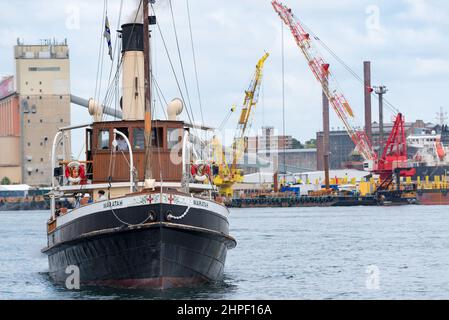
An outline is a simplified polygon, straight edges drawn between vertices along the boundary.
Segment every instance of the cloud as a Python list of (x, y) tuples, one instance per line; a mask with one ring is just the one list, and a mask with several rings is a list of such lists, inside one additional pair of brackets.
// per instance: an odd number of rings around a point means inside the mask
[(425, 77), (436, 77), (440, 76), (449, 77), (449, 59), (437, 59), (439, 58), (431, 59), (427, 59), (417, 58), (414, 65), (412, 69), (412, 73), (414, 76)]
[[(363, 60), (372, 60), (374, 84), (386, 84), (389, 88), (388, 99), (406, 113), (407, 119), (423, 118), (427, 121), (433, 121), (433, 111), (422, 113), (422, 106), (425, 102), (427, 109), (437, 111), (446, 98), (444, 92), (448, 85), (447, 53), (449, 49), (448, 18), (449, 2), (439, 0), (422, 1), (418, 0), (387, 1), (377, 0), (343, 0), (339, 1), (319, 0), (284, 0), (303, 21), (343, 60), (361, 76)], [(206, 121), (211, 125), (219, 125), (232, 103), (240, 104), (256, 63), (266, 50), (272, 53), (266, 65), (263, 89), (254, 125), (272, 125), (278, 128), (282, 127), (281, 60), (281, 23), (268, 1), (253, 0), (237, 1), (205, 0), (190, 0), (195, 47)], [(10, 73), (14, 71), (12, 48), (20, 36), (27, 43), (37, 43), (44, 38), (68, 38), (71, 55), (72, 93), (88, 98), (94, 95), (97, 65), (102, 29), (103, 1), (79, 0), (62, 1), (52, 0), (29, 1), (25, 0), (12, 1), (0, 0), (2, 25), (0, 32), (0, 73)], [(288, 31), (285, 30), (287, 132), (304, 141), (314, 137), (316, 131), (321, 128), (321, 88), (308, 69), (307, 64)], [(193, 108), (199, 110), (195, 82), (185, 0), (173, 1), (183, 61)], [(358, 122), (363, 124), (363, 88), (331, 55), (321, 48), (322, 53), (331, 64), (335, 75), (358, 117)], [(157, 30), (153, 32), (155, 67), (158, 82), (168, 100), (180, 95)], [(180, 79), (180, 69), (169, 7), (161, 2), (156, 9), (170, 54)], [(80, 10), (80, 29), (66, 29), (67, 6), (77, 6)], [(109, 0), (109, 18), (115, 43), (120, 0)], [(370, 7), (379, 9), (380, 28), (375, 31), (368, 29), (366, 23), (373, 11), (366, 12)], [(90, 120), (84, 109), (74, 108), (77, 123)], [(110, 63), (105, 50), (103, 89), (107, 86)], [(130, 1), (125, 1), (122, 23), (131, 14)], [(343, 127), (333, 114), (331, 127)], [(238, 119), (234, 118), (228, 123), (232, 129)], [(378, 117), (374, 110), (373, 118)]]
[(406, 11), (399, 14), (399, 17), (405, 20), (410, 20), (418, 22), (423, 22), (433, 24), (437, 24), (441, 23), (446, 24), (448, 23), (449, 17), (447, 10), (442, 10), (442, 5), (438, 6), (434, 5), (439, 1), (417, 0), (402, 0), (407, 6)]

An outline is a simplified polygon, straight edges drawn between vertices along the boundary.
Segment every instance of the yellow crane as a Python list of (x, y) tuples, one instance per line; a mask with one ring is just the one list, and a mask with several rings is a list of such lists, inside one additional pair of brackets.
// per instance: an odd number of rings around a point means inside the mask
[[(214, 152), (214, 159), (219, 168), (219, 174), (214, 177), (214, 184), (219, 187), (221, 194), (230, 197), (232, 196), (233, 192), (232, 188), (235, 183), (243, 182), (243, 174), (241, 170), (237, 169), (237, 165), (245, 152), (245, 143), (247, 132), (251, 125), (255, 109), (257, 105), (263, 76), (263, 71), (264, 65), (270, 54), (266, 53), (258, 62), (256, 66), (256, 70), (250, 84), (249, 88), (245, 92), (245, 97), (232, 147), (232, 160), (228, 163), (222, 146), (218, 138), (214, 137), (212, 144)], [(235, 107), (233, 107), (231, 112), (235, 112)]]

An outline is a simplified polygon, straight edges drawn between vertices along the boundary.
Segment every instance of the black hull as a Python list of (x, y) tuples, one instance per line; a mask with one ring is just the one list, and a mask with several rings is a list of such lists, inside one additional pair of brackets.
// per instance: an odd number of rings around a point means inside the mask
[[(117, 220), (111, 211), (100, 212), (78, 219), (59, 228), (49, 235), (49, 247), (43, 250), (48, 255), (50, 276), (56, 283), (65, 284), (69, 275), (65, 273), (69, 266), (79, 267), (81, 285), (93, 285), (126, 288), (140, 288), (163, 289), (188, 286), (222, 280), (227, 251), (237, 246), (235, 240), (230, 236), (227, 218), (210, 211), (198, 209), (191, 209), (188, 215), (179, 221), (167, 219), (166, 211), (178, 217), (187, 209), (184, 207), (158, 204), (117, 210), (113, 212), (121, 221)], [(149, 211), (153, 212), (153, 219), (142, 224), (136, 224), (145, 220)], [(123, 220), (132, 221), (137, 225), (123, 225)]]
[(68, 276), (65, 272), (67, 267), (73, 265), (78, 266), (80, 270), (80, 282), (85, 285), (96, 285), (129, 288), (141, 288), (164, 289), (186, 286), (221, 280), (223, 274), (229, 239), (214, 233), (184, 228), (174, 225), (156, 223), (135, 229), (117, 230), (62, 246), (49, 255), (50, 273), (51, 278), (56, 282), (64, 284)]

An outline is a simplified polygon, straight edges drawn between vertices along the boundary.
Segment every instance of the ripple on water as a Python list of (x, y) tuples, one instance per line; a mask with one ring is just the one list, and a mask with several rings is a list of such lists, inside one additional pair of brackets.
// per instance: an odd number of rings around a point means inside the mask
[[(46, 245), (45, 224), (48, 218), (48, 212), (0, 213), (0, 250), (2, 254), (0, 261), (0, 299), (177, 299), (426, 299), (449, 299), (449, 275), (447, 271), (449, 264), (447, 249), (449, 245), (449, 220), (444, 208), (411, 206), (396, 208), (333, 208), (238, 209), (232, 210), (230, 221), (231, 232), (238, 242), (237, 248), (229, 252), (223, 281), (199, 287), (164, 291), (122, 290), (106, 288), (85, 288), (74, 292), (53, 284), (48, 277), (47, 259), (39, 250)], [(370, 275), (367, 271), (368, 266), (378, 266), (380, 290), (367, 290), (367, 284)]]

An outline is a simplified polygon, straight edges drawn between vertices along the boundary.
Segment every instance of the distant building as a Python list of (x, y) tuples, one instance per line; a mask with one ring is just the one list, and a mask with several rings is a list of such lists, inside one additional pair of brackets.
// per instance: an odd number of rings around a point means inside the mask
[[(330, 148), (330, 156), (329, 160), (330, 164), (330, 169), (336, 170), (344, 168), (344, 163), (348, 161), (350, 157), (354, 150), (355, 146), (353, 142), (349, 136), (346, 131), (331, 131), (329, 144)], [(323, 132), (317, 132), (317, 170), (324, 171), (324, 155), (323, 136)]]
[(278, 150), (278, 172), (298, 173), (310, 171), (315, 171), (317, 167), (317, 149), (292, 149), (288, 150)]
[[(378, 122), (374, 122), (372, 126), (372, 140), (373, 145), (376, 150), (383, 150), (390, 134), (393, 128), (393, 123), (388, 123), (384, 124), (384, 131), (383, 138), (384, 140), (381, 144), (380, 137), (380, 130)], [(428, 133), (430, 134), (432, 130), (435, 130), (438, 126), (432, 123), (426, 123), (422, 120), (418, 120), (414, 122), (406, 122), (405, 127), (406, 135), (407, 137), (411, 135)]]
[(293, 136), (288, 136), (276, 135), (276, 131), (274, 127), (262, 127), (261, 133), (256, 137), (248, 137), (247, 142), (247, 153), (256, 153), (262, 150), (274, 150), (293, 149)]
[[(52, 175), (50, 162), (53, 139), (58, 129), (71, 124), (70, 94), (70, 73), (69, 50), (66, 43), (59, 44), (51, 41), (47, 41), (40, 45), (25, 45), (20, 43), (14, 48), (16, 67), (15, 89), (11, 95), (0, 99), (2, 121), (13, 124), (8, 129), (0, 131), (0, 150), (13, 150), (13, 152), (0, 155), (0, 178), (7, 177), (15, 183), (21, 183), (33, 186), (46, 186), (50, 184)], [(63, 152), (68, 159), (71, 151), (70, 136), (66, 136), (63, 140), (58, 143), (58, 158), (63, 160)]]
[(276, 131), (274, 127), (263, 127), (260, 136), (247, 138), (247, 145), (244, 163), (240, 166), (244, 169), (245, 173), (268, 172), (286, 172), (284, 171), (297, 173), (305, 171), (316, 170), (316, 149), (293, 149), (293, 136), (288, 136), (276, 135)]
[(253, 156), (245, 155), (244, 164), (238, 166), (243, 169), (245, 174), (252, 174), (262, 172), (272, 174), (275, 172), (281, 173), (285, 172), (292, 173), (300, 173), (310, 171), (315, 171), (317, 167), (317, 149), (288, 149), (282, 150), (260, 150), (258, 154)]
[[(342, 130), (330, 131), (330, 169), (335, 170), (349, 168), (362, 168), (363, 162), (361, 158), (355, 159), (353, 155), (356, 147), (346, 131)], [(374, 122), (372, 126), (372, 142), (374, 150), (380, 154), (383, 151), (389, 136), (393, 128), (393, 123), (388, 123), (384, 124), (384, 131), (383, 138), (384, 140), (381, 144), (380, 137), (380, 131), (378, 122)], [(405, 123), (406, 137), (415, 134), (429, 133), (433, 130), (438, 130), (438, 126), (431, 123), (426, 123), (421, 120), (416, 120), (418, 121)], [(323, 132), (317, 132), (317, 166), (318, 170), (324, 170), (324, 157), (323, 136)]]
[(0, 82), (0, 167), (0, 180), (6, 177), (13, 184), (18, 184), (22, 181), (20, 135), (21, 130), (20, 119), (19, 98), (14, 89), (14, 77), (11, 76), (4, 79)]

